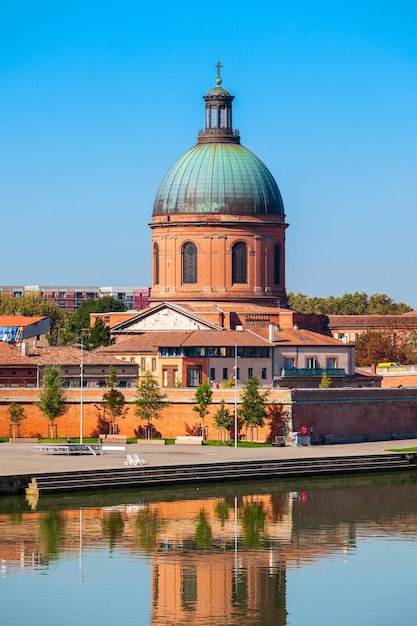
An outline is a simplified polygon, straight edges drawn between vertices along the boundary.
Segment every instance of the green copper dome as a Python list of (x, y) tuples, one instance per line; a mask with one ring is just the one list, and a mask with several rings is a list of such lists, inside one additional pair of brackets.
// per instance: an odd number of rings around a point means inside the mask
[(218, 73), (215, 86), (204, 98), (206, 105), (206, 128), (199, 132), (198, 144), (181, 156), (170, 168), (160, 184), (154, 203), (153, 215), (206, 213), (231, 214), (238, 215), (269, 214), (284, 215), (284, 207), (278, 187), (271, 173), (259, 158), (240, 144), (239, 132), (232, 128), (232, 102), (234, 98), (226, 89), (221, 86), (220, 63), (217, 63)]
[(278, 187), (271, 173), (261, 160), (242, 145), (231, 142), (197, 144), (181, 156), (170, 168), (160, 184), (154, 203), (153, 215), (188, 213), (258, 214), (275, 214), (284, 215), (284, 206)]

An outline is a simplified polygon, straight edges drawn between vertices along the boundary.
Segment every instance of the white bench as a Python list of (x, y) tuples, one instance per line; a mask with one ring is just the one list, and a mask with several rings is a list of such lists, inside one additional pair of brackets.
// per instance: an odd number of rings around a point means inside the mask
[(203, 437), (201, 436), (177, 436), (175, 442), (175, 444), (179, 444), (198, 445), (202, 445), (203, 443)]

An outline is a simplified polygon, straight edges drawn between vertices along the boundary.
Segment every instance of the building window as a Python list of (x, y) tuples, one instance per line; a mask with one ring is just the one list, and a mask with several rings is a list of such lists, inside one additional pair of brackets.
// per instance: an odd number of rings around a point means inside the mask
[(248, 369), (248, 378), (254, 377), (253, 376), (253, 368), (251, 367), (249, 368)]
[(211, 380), (215, 380), (216, 378), (216, 372), (215, 368), (210, 368), (210, 378)]
[(157, 368), (157, 365), (156, 358), (153, 357), (152, 360), (152, 371), (155, 372)]
[(315, 358), (313, 357), (307, 357), (306, 360), (306, 368), (309, 369), (315, 369), (317, 366), (317, 362)]
[(336, 362), (336, 358), (334, 357), (328, 357), (326, 360), (326, 368), (329, 369), (334, 369), (337, 367)]
[(141, 358), (141, 366), (140, 364), (141, 369), (145, 370), (146, 368), (146, 358)]
[(200, 367), (187, 367), (187, 386), (190, 387), (197, 387), (200, 383), (201, 385), (202, 377), (202, 368)]
[(162, 373), (162, 385), (163, 387), (167, 387), (168, 385), (168, 372), (166, 368), (163, 368)]
[(154, 249), (154, 281), (155, 285), (159, 285), (160, 278), (159, 275), (159, 245), (155, 242)]
[(274, 284), (279, 285), (281, 281), (280, 280), (281, 267), (280, 258), (281, 254), (280, 253), (280, 247), (277, 243), (274, 248)]
[(285, 357), (284, 364), (284, 369), (294, 369), (295, 365), (295, 358), (293, 357)]
[(184, 284), (197, 284), (197, 249), (194, 243), (188, 242), (183, 246), (182, 253), (182, 276)]
[(262, 368), (261, 372), (261, 376), (262, 380), (266, 380), (267, 378), (267, 368)]
[(238, 242), (233, 246), (232, 251), (232, 284), (247, 284), (247, 248), (246, 244), (242, 242)]
[(228, 368), (223, 368), (223, 380), (228, 380)]

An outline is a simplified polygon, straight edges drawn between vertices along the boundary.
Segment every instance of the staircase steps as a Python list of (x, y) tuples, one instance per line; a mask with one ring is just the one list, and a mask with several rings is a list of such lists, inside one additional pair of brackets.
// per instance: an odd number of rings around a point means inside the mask
[(84, 490), (100, 490), (139, 487), (144, 488), (155, 486), (174, 484), (186, 484), (227, 480), (252, 480), (266, 478), (281, 478), (314, 475), (324, 475), (361, 472), (392, 471), (416, 468), (414, 461), (403, 454), (378, 455), (347, 457), (333, 457), (302, 459), (290, 459), (271, 461), (245, 461), (226, 463), (169, 466), (165, 467), (139, 466), (111, 469), (39, 474), (29, 483), (28, 490), (43, 492), (64, 492)]

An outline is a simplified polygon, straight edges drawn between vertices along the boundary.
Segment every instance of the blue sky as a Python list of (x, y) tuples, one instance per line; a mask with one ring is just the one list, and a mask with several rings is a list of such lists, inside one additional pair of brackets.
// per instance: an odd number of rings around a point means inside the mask
[(417, 308), (414, 280), (417, 264), (416, 228), (417, 216), (417, 0), (286, 1), (268, 0), (246, 5), (236, 0), (218, 4), (191, 1), (165, 2), (73, 0), (66, 2), (0, 0), (0, 213), (3, 223), (0, 251), (0, 284), (125, 285), (150, 286), (150, 222), (154, 196), (164, 173), (178, 156), (196, 143), (197, 132), (204, 124), (204, 95), (215, 83), (217, 59), (222, 60), (223, 85), (234, 94), (234, 126), (240, 129), (242, 143), (266, 162), (282, 192), (287, 216), (287, 290), (315, 296), (341, 295), (346, 292), (386, 293)]

